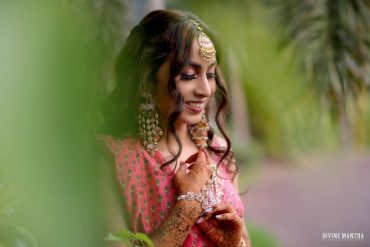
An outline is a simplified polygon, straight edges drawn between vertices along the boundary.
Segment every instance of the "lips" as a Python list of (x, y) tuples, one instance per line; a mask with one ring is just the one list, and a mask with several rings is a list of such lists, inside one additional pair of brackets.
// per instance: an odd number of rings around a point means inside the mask
[(201, 102), (187, 102), (185, 103), (193, 107), (200, 108), (204, 108), (205, 103)]
[(206, 102), (204, 101), (186, 101), (185, 104), (187, 107), (187, 108), (191, 110), (192, 112), (197, 113), (202, 112), (206, 105)]

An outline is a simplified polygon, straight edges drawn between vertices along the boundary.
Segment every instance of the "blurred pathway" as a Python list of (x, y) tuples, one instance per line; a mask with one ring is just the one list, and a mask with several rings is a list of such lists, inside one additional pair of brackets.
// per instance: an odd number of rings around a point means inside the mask
[[(319, 161), (319, 165), (308, 167), (290, 167), (278, 165), (271, 165), (261, 169), (260, 179), (250, 186), (249, 192), (242, 197), (246, 206), (247, 221), (266, 229), (280, 242), (282, 247), (296, 247), (359, 246), (365, 246), (370, 247), (370, 155), (345, 155), (325, 161)], [(364, 234), (365, 241), (346, 241), (322, 240), (322, 233), (335, 233), (337, 232), (358, 232)]]

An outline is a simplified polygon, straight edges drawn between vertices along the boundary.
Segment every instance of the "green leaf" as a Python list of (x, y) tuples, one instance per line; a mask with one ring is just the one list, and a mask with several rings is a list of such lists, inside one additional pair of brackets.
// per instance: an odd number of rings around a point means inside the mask
[(122, 239), (110, 233), (109, 234), (107, 237), (103, 238), (108, 241), (116, 241), (121, 242), (122, 240)]
[(151, 239), (144, 233), (139, 232), (137, 233), (136, 234), (128, 230), (124, 229), (122, 230), (121, 230), (115, 234), (113, 234), (109, 233), (109, 234), (105, 239), (105, 240), (112, 241), (116, 241), (126, 243), (131, 243), (135, 241), (135, 240), (139, 240), (141, 242), (146, 244), (151, 247), (155, 246), (154, 245)]
[(140, 233), (136, 233), (135, 235), (136, 239), (140, 240), (144, 242), (151, 247), (155, 246), (154, 245), (152, 241), (146, 234), (142, 233), (138, 232)]
[(135, 234), (128, 230), (125, 229), (121, 230), (114, 235), (126, 241), (134, 240), (135, 238)]

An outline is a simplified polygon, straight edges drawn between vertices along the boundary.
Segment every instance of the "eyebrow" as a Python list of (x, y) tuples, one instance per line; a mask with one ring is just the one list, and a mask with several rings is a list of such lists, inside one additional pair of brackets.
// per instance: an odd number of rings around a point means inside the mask
[[(202, 65), (198, 63), (191, 61), (190, 60), (189, 65), (194, 67), (197, 68), (202, 68)], [(216, 59), (213, 63), (208, 66), (208, 68), (209, 68), (217, 64)]]

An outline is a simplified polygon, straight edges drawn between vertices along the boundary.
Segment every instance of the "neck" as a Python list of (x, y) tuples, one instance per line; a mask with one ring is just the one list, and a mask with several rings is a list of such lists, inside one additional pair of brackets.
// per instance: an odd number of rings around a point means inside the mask
[[(178, 145), (176, 141), (175, 137), (172, 133), (168, 133), (168, 141), (167, 138), (167, 129), (165, 129), (164, 134), (159, 141), (158, 146), (158, 147), (162, 154), (166, 155), (164, 156), (170, 156), (172, 152), (173, 153), (177, 153), (178, 151)], [(180, 124), (175, 124), (174, 128), (175, 126), (176, 133), (182, 145), (183, 149), (190, 146), (195, 146), (195, 144), (190, 137), (189, 138), (187, 124), (183, 123)]]
[[(182, 123), (184, 124), (179, 124), (175, 125), (176, 132), (180, 140), (180, 141), (185, 143), (191, 141), (189, 142), (193, 141), (189, 138), (188, 132), (188, 129), (187, 124)], [(169, 136), (172, 136), (173, 138), (174, 140), (174, 138), (172, 134)]]

